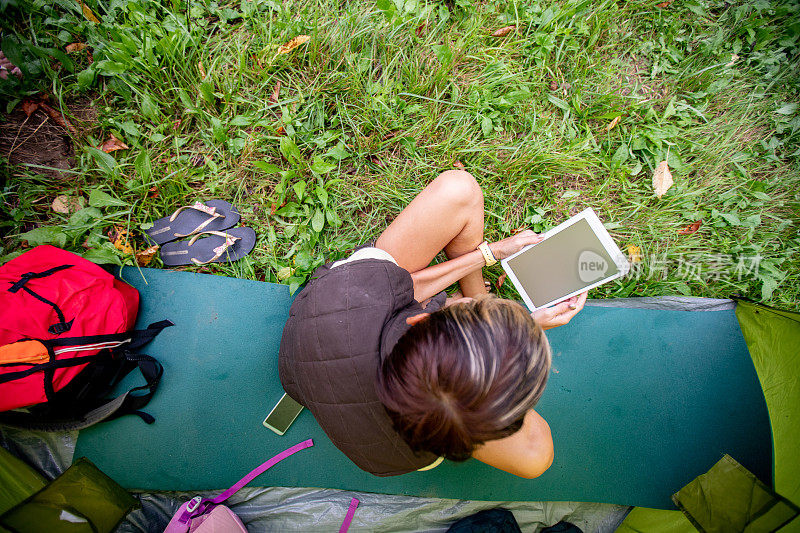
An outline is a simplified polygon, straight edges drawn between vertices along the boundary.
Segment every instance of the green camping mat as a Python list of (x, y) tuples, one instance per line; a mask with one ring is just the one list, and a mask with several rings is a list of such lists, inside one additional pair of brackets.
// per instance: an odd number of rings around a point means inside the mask
[[(138, 327), (166, 318), (175, 322), (143, 350), (163, 362), (165, 373), (159, 390), (145, 410), (157, 419), (151, 426), (133, 415), (86, 429), (79, 434), (75, 457), (86, 456), (125, 488), (153, 490), (224, 489), (274, 454), (312, 436), (316, 446), (273, 467), (252, 484), (263, 486), (322, 487), (395, 494), (478, 500), (565, 501), (605, 502), (673, 509), (670, 496), (728, 453), (766, 483), (771, 484), (771, 445), (769, 423), (763, 395), (733, 311), (693, 312), (587, 307), (567, 326), (547, 332), (553, 347), (553, 365), (548, 386), (537, 409), (551, 424), (556, 453), (553, 465), (540, 479), (524, 480), (472, 460), (459, 464), (447, 461), (433, 470), (384, 479), (361, 471), (331, 444), (307, 410), (281, 438), (260, 424), (283, 392), (277, 376), (277, 350), (291, 298), (285, 286), (193, 273), (125, 268), (122, 275), (140, 291), (142, 300)], [(122, 386), (138, 384), (131, 376)]]

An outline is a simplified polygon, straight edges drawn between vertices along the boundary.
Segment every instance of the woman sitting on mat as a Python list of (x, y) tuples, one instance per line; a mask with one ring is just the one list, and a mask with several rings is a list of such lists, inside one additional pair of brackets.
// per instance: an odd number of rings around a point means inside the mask
[[(363, 247), (346, 259), (320, 267), (294, 301), (280, 346), (279, 369), (283, 387), (292, 398), (308, 408), (335, 445), (363, 470), (382, 477), (433, 468), (444, 458), (461, 461), (471, 457), (520, 477), (539, 477), (553, 462), (553, 443), (548, 423), (533, 410), (544, 389), (550, 366), (550, 347), (542, 330), (566, 324), (583, 307), (587, 294), (529, 314), (521, 304), (488, 296), (481, 269), (543, 239), (529, 230), (487, 245), (483, 244), (484, 207), (482, 191), (473, 177), (465, 171), (447, 171), (438, 176), (407, 206), (371, 246)], [(458, 280), (463, 297), (447, 299), (443, 290)], [(428, 266), (442, 249), (449, 260)]]

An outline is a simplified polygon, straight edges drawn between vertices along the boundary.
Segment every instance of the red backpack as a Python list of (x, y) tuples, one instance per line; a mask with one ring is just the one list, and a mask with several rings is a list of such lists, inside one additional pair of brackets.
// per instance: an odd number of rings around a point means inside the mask
[[(0, 422), (29, 429), (52, 430), (79, 429), (133, 412), (150, 424), (153, 418), (139, 411), (153, 396), (163, 372), (161, 365), (151, 356), (133, 353), (172, 323), (166, 320), (152, 324), (145, 330), (132, 331), (140, 302), (138, 292), (97, 265), (72, 253), (47, 245), (30, 250), (0, 267)], [(125, 376), (138, 366), (148, 383), (113, 399), (105, 398)]]

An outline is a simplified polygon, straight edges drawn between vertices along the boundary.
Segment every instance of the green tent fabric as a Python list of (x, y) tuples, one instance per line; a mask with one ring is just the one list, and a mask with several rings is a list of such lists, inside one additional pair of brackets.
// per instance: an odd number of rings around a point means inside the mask
[(53, 533), (111, 533), (128, 513), (139, 506), (138, 501), (85, 458), (80, 458), (62, 474), (43, 488), (0, 516), (0, 527), (5, 527), (17, 533), (39, 533), (45, 531)]
[(705, 474), (699, 476), (673, 496), (673, 500), (691, 522), (701, 531), (709, 533), (726, 533), (730, 531), (739, 531), (753, 533), (768, 531), (777, 531), (798, 516), (799, 509), (791, 502), (772, 491), (728, 455), (726, 455)]
[[(85, 455), (125, 488), (153, 490), (222, 489), (277, 452), (311, 436), (316, 444), (308, 456), (281, 463), (264, 475), (256, 484), (304, 487), (323, 487), (382, 493), (480, 500), (551, 501), (594, 501), (672, 508), (669, 496), (712, 466), (724, 452), (730, 453), (763, 479), (771, 476), (769, 424), (763, 397), (733, 311), (697, 312), (587, 307), (569, 326), (548, 332), (554, 351), (553, 370), (539, 409), (553, 430), (557, 456), (552, 467), (539, 479), (525, 481), (472, 460), (462, 464), (446, 462), (433, 470), (382, 479), (360, 471), (330, 443), (309, 412), (303, 412), (284, 437), (275, 436), (260, 423), (282, 393), (277, 374), (277, 348), (291, 299), (285, 286), (182, 272), (124, 269), (123, 276), (141, 291), (142, 305), (138, 326), (169, 317), (176, 325), (161, 333), (144, 351), (160, 359), (166, 370), (160, 389), (146, 409), (157, 421), (150, 427), (136, 417), (126, 417), (80, 432), (75, 457)], [(745, 432), (738, 420), (742, 415), (752, 422)]]
[(25, 463), (12, 455), (0, 446), (0, 488), (0, 515), (43, 488), (47, 482), (45, 478)]
[(774, 488), (780, 494), (800, 506), (800, 314), (778, 310), (740, 300), (735, 311), (739, 321), (765, 395), (772, 428), (774, 451)]
[(765, 485), (727, 454), (706, 473), (699, 476), (672, 497), (681, 511), (670, 511), (635, 507), (615, 531), (619, 533), (688, 533), (698, 531), (705, 533), (724, 533), (735, 531), (754, 533), (780, 531), (789, 533), (798, 529), (795, 520), (800, 512), (800, 508)]
[(616, 533), (697, 533), (697, 530), (681, 511), (656, 509), (640, 507), (635, 507), (628, 515), (616, 530)]

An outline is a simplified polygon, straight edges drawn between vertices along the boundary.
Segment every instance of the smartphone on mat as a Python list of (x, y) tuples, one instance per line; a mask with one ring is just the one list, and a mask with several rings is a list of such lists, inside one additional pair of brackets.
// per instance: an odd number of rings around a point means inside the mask
[(283, 435), (288, 429), (303, 409), (303, 406), (291, 398), (288, 394), (284, 393), (282, 397), (269, 413), (263, 422), (263, 425), (279, 435)]

